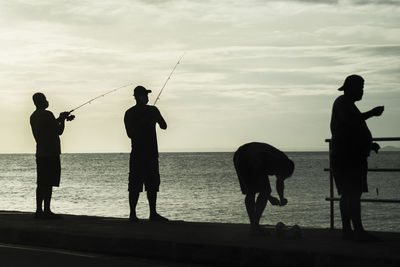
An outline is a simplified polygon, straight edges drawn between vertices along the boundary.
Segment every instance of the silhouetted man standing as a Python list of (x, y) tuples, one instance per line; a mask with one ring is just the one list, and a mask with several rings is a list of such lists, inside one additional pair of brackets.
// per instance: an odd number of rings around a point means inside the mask
[(136, 100), (136, 105), (126, 111), (124, 118), (125, 127), (128, 137), (131, 139), (132, 149), (130, 156), (129, 191), (130, 217), (128, 218), (132, 221), (138, 221), (136, 214), (136, 208), (140, 192), (143, 192), (143, 184), (145, 185), (150, 211), (149, 219), (152, 221), (168, 221), (168, 219), (158, 214), (156, 210), (157, 193), (159, 190), (160, 181), (158, 157), (158, 149), (155, 125), (158, 123), (161, 129), (166, 129), (167, 125), (157, 107), (147, 105), (149, 100), (147, 95), (152, 91), (138, 85), (134, 90), (134, 96)]
[[(59, 135), (63, 134), (66, 119), (72, 120), (74, 116), (69, 116), (69, 112), (62, 112), (57, 120), (54, 116), (53, 113), (47, 110), (49, 104), (44, 94), (40, 93), (35, 93), (33, 96), (33, 101), (36, 107), (36, 109), (30, 117), (30, 122), (32, 130), (36, 143), (37, 184), (36, 195), (36, 209), (35, 218), (59, 218), (60, 216), (51, 212), (50, 205), (52, 194), (52, 190), (53, 186), (59, 187), (61, 170), (60, 161), (60, 156), (61, 152)], [(41, 208), (44, 201), (44, 210)]]
[[(268, 144), (255, 142), (242, 145), (235, 153), (233, 160), (238, 177), (242, 193), (246, 195), (245, 200), (245, 204), (250, 222), (252, 232), (256, 234), (262, 234), (259, 222), (268, 200), (273, 205), (278, 205), (282, 206), (286, 205), (288, 201), (284, 197), (284, 180), (292, 175), (294, 170), (294, 163), (283, 152)], [(271, 188), (268, 175), (276, 175), (276, 188), (279, 198), (271, 196)], [(257, 200), (254, 199), (257, 192), (258, 194)]]
[[(354, 102), (361, 100), (363, 95), (364, 79), (358, 75), (351, 75), (345, 78), (344, 85), (337, 90), (344, 91), (344, 94), (338, 97), (333, 104), (330, 126), (332, 135), (331, 150), (331, 161), (333, 174), (338, 193), (341, 197), (340, 202), (340, 207), (342, 223), (342, 236), (344, 240), (352, 239), (362, 241), (373, 241), (377, 238), (365, 231), (362, 224), (360, 199), (363, 192), (368, 192), (367, 183), (367, 178), (368, 166), (367, 159), (372, 149), (377, 153), (380, 148), (378, 144), (372, 142), (372, 136), (365, 121), (374, 116), (379, 116), (383, 113), (384, 107), (382, 106), (377, 107), (365, 113), (361, 113)], [(353, 224), (354, 231), (352, 230), (351, 223)]]

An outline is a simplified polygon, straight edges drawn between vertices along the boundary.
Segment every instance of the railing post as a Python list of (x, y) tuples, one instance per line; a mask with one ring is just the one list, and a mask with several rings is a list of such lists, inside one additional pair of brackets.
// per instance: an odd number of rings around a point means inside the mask
[[(330, 197), (325, 199), (330, 201), (330, 229), (334, 229), (334, 201), (340, 201), (340, 198), (334, 198), (334, 182), (332, 168), (332, 160), (331, 153), (332, 147), (331, 142), (332, 144), (332, 139), (324, 139), (326, 140), (324, 141), (329, 143), (329, 169), (324, 169), (325, 171), (329, 171), (330, 177)], [(400, 200), (396, 199), (361, 199), (361, 202), (370, 202), (391, 203), (400, 203)], [(389, 172), (400, 172), (400, 169), (392, 168), (389, 169), (385, 168), (376, 168), (374, 169), (368, 169), (368, 171)], [(381, 138), (373, 138), (372, 141), (400, 141), (400, 137), (383, 137)]]
[(330, 214), (330, 229), (333, 230), (334, 228), (334, 199), (333, 201), (334, 195), (334, 184), (332, 170), (331, 150), (331, 142), (329, 142), (329, 163), (330, 169), (329, 173), (330, 177)]

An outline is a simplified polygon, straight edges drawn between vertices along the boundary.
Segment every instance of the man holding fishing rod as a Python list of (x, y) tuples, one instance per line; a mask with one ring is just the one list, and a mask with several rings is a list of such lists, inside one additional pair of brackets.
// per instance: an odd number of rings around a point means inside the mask
[[(53, 186), (59, 187), (61, 173), (60, 158), (61, 151), (60, 146), (60, 140), (59, 135), (62, 135), (65, 125), (65, 120), (69, 121), (74, 119), (74, 115), (70, 115), (70, 112), (62, 112), (57, 119), (54, 117), (53, 113), (47, 110), (49, 103), (43, 93), (35, 93), (33, 96), (33, 101), (36, 109), (30, 117), (30, 123), (36, 143), (37, 184), (36, 195), (36, 209), (35, 218), (53, 219), (62, 218), (58, 215), (53, 213), (50, 208), (50, 204), (52, 195), (52, 190)], [(44, 210), (41, 208), (44, 201)]]
[(148, 95), (151, 91), (142, 86), (137, 86), (134, 90), (134, 96), (136, 101), (136, 105), (127, 110), (124, 117), (124, 122), (127, 134), (131, 140), (132, 150), (130, 156), (129, 189), (129, 195), (130, 215), (129, 220), (134, 222), (139, 221), (136, 215), (136, 208), (140, 193), (143, 191), (143, 184), (147, 192), (147, 196), (149, 204), (150, 212), (149, 221), (168, 221), (168, 219), (158, 214), (156, 210), (157, 193), (159, 190), (160, 181), (158, 157), (158, 149), (156, 133), (156, 123), (165, 131), (167, 125), (159, 110), (154, 106), (147, 105), (149, 100)]

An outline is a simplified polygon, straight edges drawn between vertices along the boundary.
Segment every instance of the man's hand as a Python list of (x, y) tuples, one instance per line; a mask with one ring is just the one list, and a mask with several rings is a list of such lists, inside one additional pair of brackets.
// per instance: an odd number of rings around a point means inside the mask
[(71, 112), (61, 112), (59, 116), (60, 119), (62, 120), (66, 120), (70, 113)]
[(275, 206), (280, 205), (280, 202), (278, 198), (271, 196), (269, 196), (268, 200), (269, 200), (271, 204)]
[(384, 106), (378, 106), (376, 107), (371, 110), (374, 117), (375, 116), (379, 116), (383, 113), (384, 109)]
[(289, 201), (285, 198), (281, 198), (280, 201), (280, 206), (285, 206), (288, 202)]
[(59, 119), (63, 121), (65, 120), (70, 121), (72, 121), (75, 117), (74, 115), (70, 115), (70, 112), (63, 112), (61, 113), (60, 114)]
[(67, 121), (71, 121), (75, 119), (75, 115), (69, 115), (66, 119)]
[(372, 143), (371, 148), (371, 150), (375, 152), (375, 153), (379, 153), (378, 152), (380, 148), (379, 144), (377, 143)]

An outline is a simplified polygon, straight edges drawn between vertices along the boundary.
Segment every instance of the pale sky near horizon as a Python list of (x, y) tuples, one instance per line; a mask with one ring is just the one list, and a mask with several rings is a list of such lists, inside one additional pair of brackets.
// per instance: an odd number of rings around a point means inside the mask
[[(244, 143), (252, 141), (267, 142), (283, 150), (326, 150), (328, 145), (323, 140), (330, 137), (329, 125), (332, 103), (341, 93), (337, 91), (346, 76), (354, 73), (362, 75), (366, 81), (364, 99), (356, 104), (362, 112), (379, 105), (386, 105), (383, 117), (367, 120), (374, 137), (400, 136), (400, 1), (390, 0), (325, 0), (321, 1), (305, 0), (280, 1), (266, 0), (231, 1), (221, 0), (192, 1), (186, 0), (151, 1), (107, 0), (62, 1), (58, 0), (0, 0), (0, 84), (1, 88), (0, 109), (0, 153), (34, 153), (35, 145), (28, 119), (34, 108), (31, 97), (38, 90), (46, 95), (50, 103), (49, 110), (56, 114), (74, 108), (86, 101), (110, 90), (129, 83), (140, 84), (154, 91), (149, 97), (152, 103), (175, 63), (185, 51), (185, 56), (170, 80), (157, 105), (169, 125), (166, 131), (158, 130), (159, 151), (233, 151)], [(63, 152), (130, 152), (130, 142), (126, 135), (123, 123), (124, 111), (133, 105), (132, 86), (108, 95), (76, 111), (76, 121), (68, 122), (61, 138)]]

